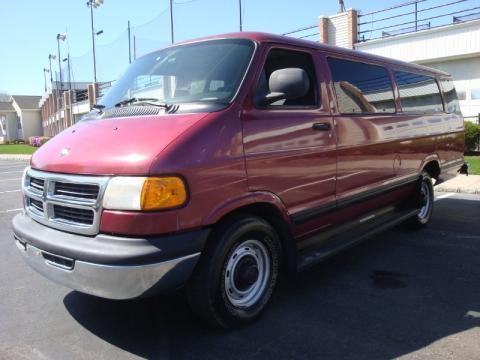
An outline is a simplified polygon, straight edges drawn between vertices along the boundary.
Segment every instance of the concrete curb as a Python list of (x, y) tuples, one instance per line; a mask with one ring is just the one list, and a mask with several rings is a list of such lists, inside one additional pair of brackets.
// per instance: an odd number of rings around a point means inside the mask
[(435, 191), (443, 192), (465, 193), (470, 194), (480, 194), (480, 175), (472, 175), (468, 176), (462, 175), (458, 175), (458, 176), (435, 187)]
[(20, 154), (0, 154), (0, 160), (30, 160), (32, 155)]

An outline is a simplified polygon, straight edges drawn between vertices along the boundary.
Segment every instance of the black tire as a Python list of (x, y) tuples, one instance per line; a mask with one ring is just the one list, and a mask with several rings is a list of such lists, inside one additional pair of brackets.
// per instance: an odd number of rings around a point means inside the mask
[[(251, 322), (260, 316), (267, 305), (273, 293), (279, 273), (281, 257), (281, 249), (280, 240), (276, 232), (268, 222), (258, 217), (247, 215), (240, 215), (222, 223), (214, 229), (205, 249), (187, 286), (187, 294), (190, 306), (194, 313), (210, 326), (216, 329), (228, 329), (242, 326)], [(239, 290), (246, 290), (245, 299)], [(270, 270), (267, 275), (267, 263)]]
[(427, 173), (423, 171), (420, 181), (419, 185), (416, 191), (417, 192), (416, 197), (417, 195), (416, 203), (420, 205), (419, 213), (414, 217), (410, 218), (407, 222), (408, 226), (413, 229), (420, 229), (426, 226), (430, 221), (433, 213), (434, 203), (434, 191), (431, 176)]

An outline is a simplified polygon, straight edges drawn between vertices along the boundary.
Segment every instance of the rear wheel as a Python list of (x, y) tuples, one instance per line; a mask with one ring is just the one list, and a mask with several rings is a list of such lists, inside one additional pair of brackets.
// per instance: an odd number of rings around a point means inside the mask
[(270, 224), (264, 220), (256, 217), (243, 216), (234, 218), (215, 229), (187, 287), (187, 292), (191, 308), (200, 318), (215, 328), (232, 328), (246, 324), (256, 319), (262, 312), (270, 299), (276, 284), (280, 265), (280, 242), (277, 234)]
[(409, 220), (407, 224), (414, 228), (421, 228), (427, 225), (431, 218), (433, 212), (434, 200), (434, 191), (433, 187), (432, 180), (428, 173), (424, 172), (422, 176), (420, 185), (417, 191), (418, 201), (420, 204), (420, 208), (418, 214)]

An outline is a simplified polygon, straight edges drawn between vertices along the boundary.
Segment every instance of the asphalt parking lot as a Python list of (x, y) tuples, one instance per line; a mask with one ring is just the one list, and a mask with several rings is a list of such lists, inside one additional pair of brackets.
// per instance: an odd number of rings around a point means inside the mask
[(480, 359), (480, 196), (442, 193), (437, 196), (433, 220), (427, 229), (415, 233), (399, 227), (382, 234), (303, 273), (283, 279), (270, 307), (261, 319), (251, 326), (225, 334), (214, 333), (204, 328), (191, 314), (181, 291), (166, 296), (132, 301), (112, 301), (88, 296), (56, 285), (36, 274), (24, 264), (12, 238), (10, 222), (21, 207), (20, 177), (26, 162), (2, 160), (0, 168), (0, 359), (88, 359), (183, 358), (362, 359), (386, 359), (400, 357), (407, 359)]

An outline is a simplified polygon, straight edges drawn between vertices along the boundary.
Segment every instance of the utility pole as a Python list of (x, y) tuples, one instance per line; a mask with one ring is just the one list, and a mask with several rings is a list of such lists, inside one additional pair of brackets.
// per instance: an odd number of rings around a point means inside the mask
[(60, 95), (63, 88), (63, 81), (61, 67), (61, 61), (60, 44), (60, 40), (64, 40), (66, 36), (65, 34), (57, 34), (57, 41), (58, 59), (59, 72), (60, 82)]
[(174, 31), (173, 14), (173, 0), (170, 0), (170, 16), (171, 34), (171, 42), (173, 45), (174, 41)]
[(97, 83), (96, 66), (96, 62), (95, 41), (94, 21), (93, 10), (93, 9), (99, 7), (103, 2), (103, 0), (88, 0), (87, 5), (88, 6), (90, 7), (91, 23), (92, 46), (93, 54), (93, 63), (94, 79), (94, 83)]
[(242, 0), (239, 0), (239, 27), (241, 33), (243, 31), (242, 16)]
[(44, 91), (46, 94), (47, 90), (47, 86), (46, 73), (50, 72), (49, 71), (48, 69), (44, 68), (43, 67), (44, 79)]
[(131, 32), (130, 21), (128, 21), (128, 42), (129, 58), (129, 62), (131, 65)]

